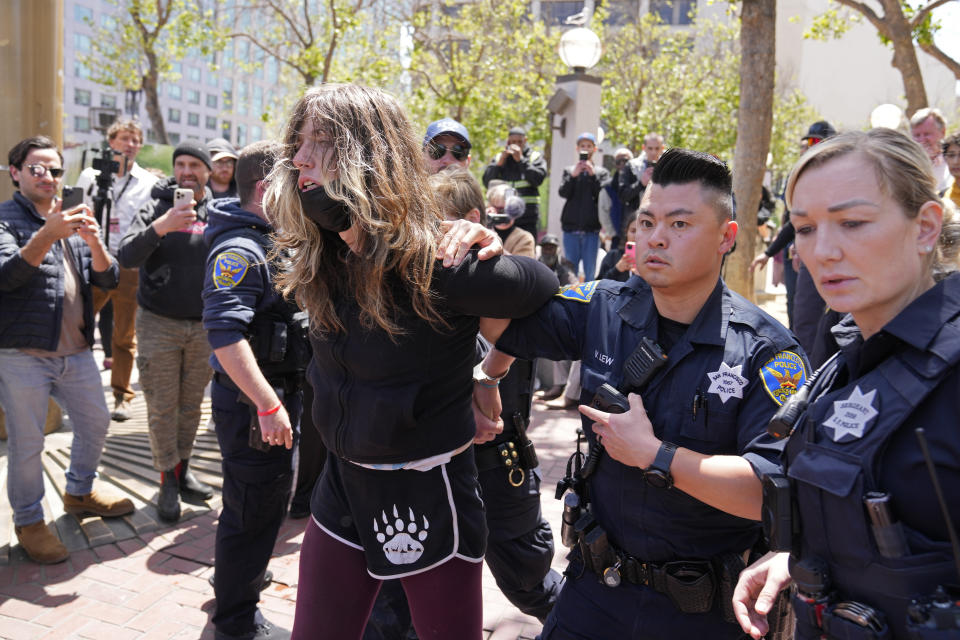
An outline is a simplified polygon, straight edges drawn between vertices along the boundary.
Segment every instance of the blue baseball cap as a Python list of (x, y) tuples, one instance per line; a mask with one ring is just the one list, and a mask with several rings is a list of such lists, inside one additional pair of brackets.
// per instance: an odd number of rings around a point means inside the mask
[(423, 142), (424, 146), (437, 137), (444, 134), (452, 135), (458, 138), (469, 148), (471, 145), (467, 129), (459, 122), (451, 118), (445, 118), (432, 122), (428, 127)]
[(597, 143), (596, 137), (593, 133), (587, 132), (583, 132), (577, 137), (577, 142), (584, 139), (590, 140), (595, 146)]

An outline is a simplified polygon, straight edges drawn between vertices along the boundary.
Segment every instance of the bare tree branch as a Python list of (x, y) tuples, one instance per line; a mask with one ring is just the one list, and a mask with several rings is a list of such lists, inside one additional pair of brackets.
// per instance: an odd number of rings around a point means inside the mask
[(939, 48), (933, 41), (926, 43), (918, 43), (922, 50), (942, 63), (953, 73), (958, 80), (960, 80), (960, 62), (952, 58)]
[(863, 15), (872, 23), (879, 33), (887, 36), (888, 30), (883, 18), (882, 18), (868, 5), (863, 2), (855, 0), (835, 0), (840, 4), (855, 10)]
[(955, 0), (933, 0), (919, 9), (911, 21), (911, 26), (915, 28), (923, 22), (928, 14), (938, 7)]

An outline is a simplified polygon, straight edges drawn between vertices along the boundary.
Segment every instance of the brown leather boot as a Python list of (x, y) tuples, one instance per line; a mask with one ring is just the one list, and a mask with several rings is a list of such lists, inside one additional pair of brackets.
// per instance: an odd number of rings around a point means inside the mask
[(29, 557), (36, 562), (42, 564), (52, 564), (64, 561), (69, 557), (69, 552), (59, 539), (42, 520), (29, 525), (15, 527), (15, 532), (20, 543)]
[(65, 492), (63, 499), (65, 512), (72, 514), (78, 517), (96, 516), (107, 517), (116, 517), (134, 512), (134, 505), (130, 499), (117, 497), (94, 489), (88, 494), (81, 496), (74, 496)]

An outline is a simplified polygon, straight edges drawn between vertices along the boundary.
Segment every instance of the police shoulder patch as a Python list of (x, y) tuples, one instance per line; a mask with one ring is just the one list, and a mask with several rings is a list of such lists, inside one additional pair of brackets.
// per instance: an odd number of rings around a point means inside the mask
[(592, 281), (584, 283), (572, 285), (567, 285), (561, 288), (556, 295), (561, 298), (568, 300), (584, 303), (589, 303), (595, 291), (598, 281)]
[(763, 386), (772, 399), (780, 406), (804, 384), (807, 378), (807, 373), (804, 361), (797, 353), (790, 351), (782, 351), (761, 367), (760, 373)]
[(218, 255), (214, 263), (212, 276), (216, 288), (219, 289), (231, 288), (239, 284), (243, 279), (247, 272), (250, 263), (242, 256), (233, 252), (223, 252)]

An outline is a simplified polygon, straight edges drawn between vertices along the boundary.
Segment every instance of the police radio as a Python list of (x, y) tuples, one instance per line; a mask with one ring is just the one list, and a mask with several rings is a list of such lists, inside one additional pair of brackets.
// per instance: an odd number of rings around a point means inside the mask
[[(933, 594), (915, 599), (907, 609), (908, 618), (907, 625), (908, 632), (920, 638), (926, 637), (925, 630), (933, 631), (936, 637), (941, 637), (936, 631), (960, 629), (960, 588), (941, 585), (937, 587)], [(922, 452), (947, 529), (952, 547), (953, 557), (960, 578), (960, 546), (943, 493), (923, 428), (916, 428), (915, 433), (920, 445)], [(952, 633), (948, 637), (956, 637)]]

